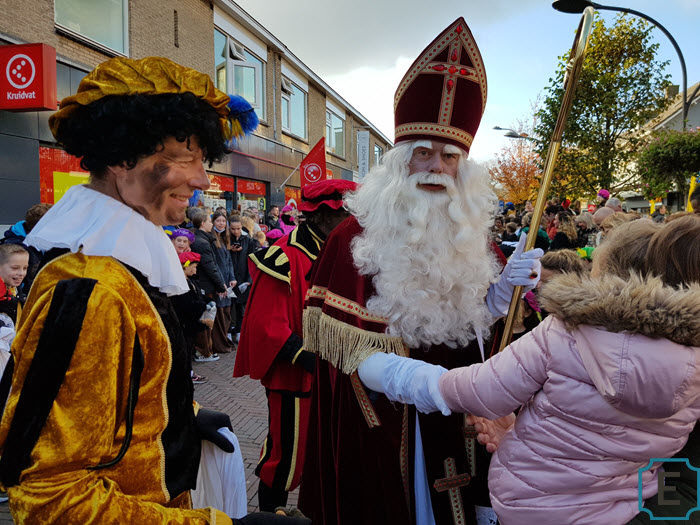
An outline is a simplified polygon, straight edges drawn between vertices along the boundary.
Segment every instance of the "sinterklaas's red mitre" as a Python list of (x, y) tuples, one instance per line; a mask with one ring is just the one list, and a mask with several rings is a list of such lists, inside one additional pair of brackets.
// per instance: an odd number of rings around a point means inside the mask
[(469, 151), (484, 111), (487, 95), (487, 83), (482, 58), (473, 36), (464, 19), (460, 17), (432, 42), (415, 61), (404, 76), (396, 92), (394, 101), (395, 123), (395, 143), (410, 140), (438, 140), (455, 145)]

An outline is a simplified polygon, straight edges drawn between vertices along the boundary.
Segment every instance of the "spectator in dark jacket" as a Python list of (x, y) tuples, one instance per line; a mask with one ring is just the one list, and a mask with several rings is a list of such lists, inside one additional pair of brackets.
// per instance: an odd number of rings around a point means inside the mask
[(234, 301), (232, 316), (233, 326), (233, 332), (239, 335), (245, 308), (249, 293), (249, 288), (252, 283), (252, 279), (248, 267), (248, 256), (257, 250), (256, 242), (249, 236), (243, 235), (241, 221), (240, 217), (234, 216), (229, 216), (229, 230), (231, 237), (231, 257), (235, 274), (237, 277), (237, 297)]
[(233, 350), (233, 346), (228, 336), (231, 323), (231, 306), (232, 302), (231, 295), (235, 294), (236, 279), (230, 252), (230, 235), (228, 230), (226, 211), (218, 210), (212, 215), (213, 223), (212, 235), (214, 239), (214, 254), (218, 268), (227, 287), (227, 294), (216, 298), (217, 313), (212, 331), (212, 343), (213, 351), (219, 353), (229, 353)]
[[(214, 300), (225, 293), (227, 287), (218, 268), (214, 252), (215, 244), (214, 238), (211, 234), (213, 223), (211, 217), (205, 212), (201, 210), (194, 210), (190, 215), (193, 225), (196, 229), (195, 234), (195, 240), (191, 247), (192, 251), (199, 254), (201, 258), (198, 268), (199, 278), (199, 284), (202, 291), (209, 299)], [(220, 357), (212, 351), (212, 331), (208, 329), (203, 331), (198, 335), (195, 345), (195, 349), (200, 355), (194, 359), (198, 361), (215, 361)]]
[[(543, 217), (541, 221), (540, 227), (537, 232), (537, 236), (535, 244), (535, 248), (539, 248), (546, 252), (549, 248), (550, 244), (550, 240), (544, 228), (545, 228), (546, 219)], [(522, 226), (521, 233), (528, 233), (530, 228), (530, 223), (532, 219), (532, 213), (528, 213), (523, 216), (522, 221)]]
[(577, 216), (575, 220), (578, 232), (578, 246), (583, 247), (588, 245), (595, 246), (596, 237), (598, 232), (592, 214), (586, 211)]
[[(198, 264), (201, 258), (199, 254), (191, 251), (179, 253), (179, 259), (182, 265), (189, 289), (187, 293), (173, 296), (172, 303), (183, 331), (188, 352), (191, 354), (191, 358), (195, 358), (195, 342), (197, 335), (204, 330), (212, 328), (214, 320), (204, 314), (210, 306), (215, 309), (213, 301), (208, 305), (198, 286), (194, 281)], [(206, 378), (191, 372), (193, 383), (200, 384), (206, 382)]]
[(550, 250), (569, 249), (575, 250), (578, 246), (579, 242), (578, 233), (572, 216), (566, 212), (558, 212), (555, 217), (553, 223), (557, 231), (550, 245)]
[(282, 227), (280, 226), (279, 209), (278, 205), (271, 205), (267, 218), (265, 222), (269, 230), (277, 229), (282, 230)]

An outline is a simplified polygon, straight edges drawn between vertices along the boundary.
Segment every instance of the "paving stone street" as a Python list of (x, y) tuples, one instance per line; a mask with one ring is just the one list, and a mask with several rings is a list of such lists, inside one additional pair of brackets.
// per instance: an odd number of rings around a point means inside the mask
[[(259, 457), (260, 449), (267, 432), (267, 410), (265, 393), (259, 382), (246, 378), (231, 378), (236, 354), (222, 354), (219, 361), (211, 363), (193, 363), (194, 372), (206, 376), (208, 381), (204, 384), (195, 385), (195, 400), (205, 407), (225, 412), (230, 416), (234, 432), (238, 437), (245, 466), (249, 511), (257, 511), (257, 494), (258, 478), (253, 473)], [(0, 507), (0, 525), (8, 525), (13, 523), (7, 503), (2, 503)], [(298, 496), (296, 491), (290, 494), (288, 505), (296, 505)]]

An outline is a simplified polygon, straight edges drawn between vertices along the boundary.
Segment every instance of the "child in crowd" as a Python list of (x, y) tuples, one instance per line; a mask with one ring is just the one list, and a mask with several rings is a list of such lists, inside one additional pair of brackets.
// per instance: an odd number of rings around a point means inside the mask
[(257, 249), (267, 248), (268, 246), (267, 242), (266, 235), (263, 231), (257, 231), (253, 236), (255, 240), (256, 240), (258, 244), (258, 248)]
[(4, 282), (6, 289), (6, 294), (10, 295), (16, 299), (7, 310), (7, 314), (16, 326), (21, 311), (21, 305), (24, 299), (19, 290), (21, 284), (27, 273), (29, 262), (29, 254), (25, 248), (19, 244), (5, 243), (0, 246), (0, 279)]
[(542, 267), (540, 280), (537, 286), (538, 289), (556, 275), (563, 273), (571, 273), (579, 275), (584, 274), (587, 270), (586, 264), (576, 251), (572, 250), (555, 250), (557, 251), (548, 252), (544, 254), (540, 261)]
[[(191, 280), (197, 271), (197, 266), (201, 258), (198, 253), (187, 251), (179, 254), (179, 258), (190, 290), (184, 294), (173, 296), (172, 301), (184, 333), (187, 346), (192, 358), (195, 358), (194, 342), (198, 333), (206, 328), (212, 329), (216, 307), (214, 302), (207, 304), (205, 298), (200, 292), (199, 287)], [(206, 382), (206, 378), (191, 372), (193, 383), (198, 384)]]
[[(513, 428), (504, 436), (492, 458), (489, 473), (489, 489), (494, 509), (503, 525), (527, 523), (546, 525), (605, 523), (613, 525), (625, 524), (638, 513), (638, 498), (649, 498), (658, 492), (658, 463), (650, 464), (650, 458), (670, 458), (684, 446), (700, 415), (700, 218), (684, 217), (657, 229), (651, 221), (635, 221), (617, 226), (595, 253), (591, 275), (565, 274), (552, 279), (540, 292), (540, 301), (552, 314), (534, 330), (486, 362), (449, 371), (391, 355), (405, 377), (397, 379), (397, 367), (384, 369), (392, 384), (383, 379), (381, 386), (390, 398), (417, 400), (420, 410), (467, 413), (495, 420), (521, 407)], [(439, 379), (425, 381), (436, 369)]]
[(508, 222), (505, 226), (505, 230), (502, 234), (501, 239), (505, 242), (513, 242), (518, 243), (518, 236), (516, 235), (516, 231), (518, 227), (517, 223), (513, 222)]
[(175, 229), (171, 234), (171, 240), (178, 254), (181, 254), (185, 252), (190, 251), (190, 246), (195, 240), (194, 234), (190, 231), (181, 227), (180, 229)]
[(266, 235), (266, 238), (268, 246), (271, 246), (276, 243), (279, 239), (285, 235), (281, 230), (277, 229), (273, 229), (269, 231), (268, 231)]
[[(16, 324), (12, 320), (11, 315), (17, 311), (17, 298), (13, 296), (8, 292), (4, 281), (0, 280), (0, 376), (1, 378), (10, 357), (10, 351), (12, 343), (16, 334)], [(0, 494), (0, 499), (3, 497)]]
[(536, 296), (532, 291), (528, 291), (521, 300), (514, 322), (511, 341), (515, 341), (531, 331), (541, 322), (541, 310), (538, 304)]

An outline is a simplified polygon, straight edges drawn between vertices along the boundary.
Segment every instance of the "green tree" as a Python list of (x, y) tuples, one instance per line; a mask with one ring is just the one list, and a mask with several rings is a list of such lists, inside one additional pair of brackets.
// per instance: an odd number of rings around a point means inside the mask
[(652, 134), (652, 138), (639, 154), (637, 161), (637, 171), (640, 181), (640, 189), (647, 199), (654, 199), (663, 197), (674, 188), (686, 195), (689, 188), (690, 178), (700, 172), (700, 133), (696, 130), (687, 131), (661, 130)]
[[(636, 155), (644, 141), (634, 131), (665, 109), (669, 103), (664, 91), (670, 83), (669, 76), (663, 73), (669, 61), (661, 62), (656, 59), (659, 43), (653, 43), (650, 24), (637, 18), (619, 15), (612, 27), (607, 27), (602, 19), (596, 18), (571, 112), (564, 135), (557, 165), (555, 169), (552, 193), (572, 197), (594, 196), (600, 188), (621, 189), (630, 185), (637, 173), (625, 173), (626, 166)], [(559, 57), (559, 64), (554, 78), (550, 78), (542, 108), (537, 114), (538, 124), (535, 131), (541, 142), (538, 151), (543, 164), (546, 157), (550, 139), (561, 104), (563, 93), (563, 81), (570, 52)]]

